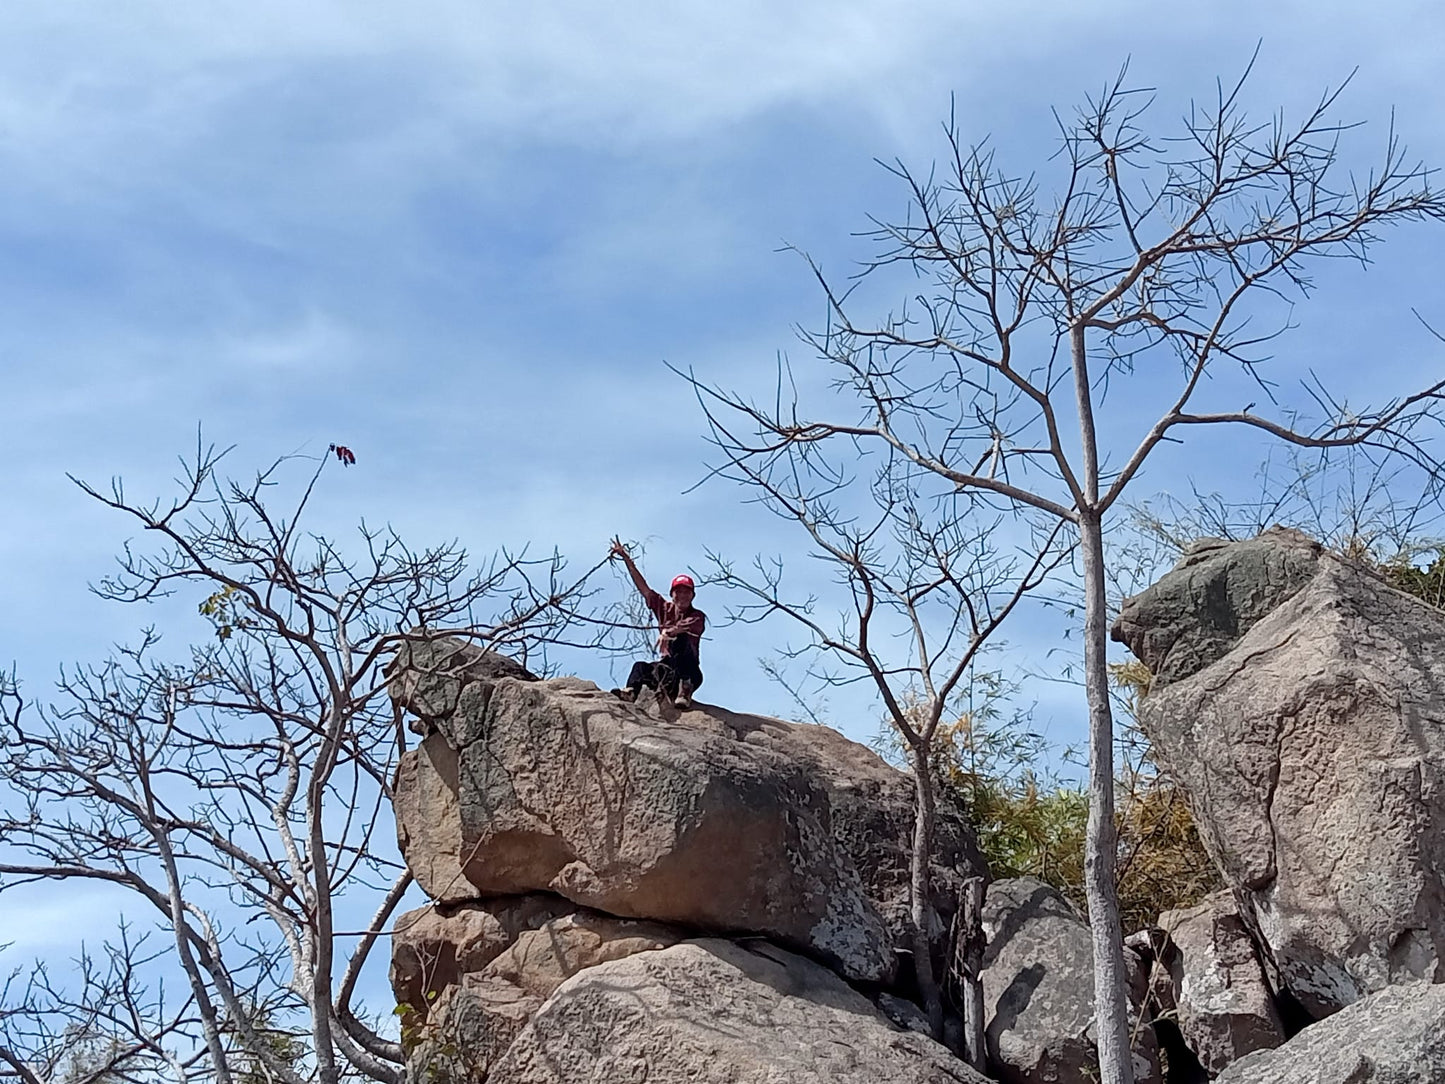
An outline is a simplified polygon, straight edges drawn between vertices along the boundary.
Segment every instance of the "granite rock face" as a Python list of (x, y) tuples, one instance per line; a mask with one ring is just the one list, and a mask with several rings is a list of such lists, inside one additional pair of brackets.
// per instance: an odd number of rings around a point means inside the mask
[(1185, 795), (1202, 838), (1239, 903), (1241, 918), (1259, 947), (1270, 986), (1317, 1020), (1389, 984), (1445, 977), (1445, 613), (1391, 588), (1371, 572), (1327, 553), (1298, 532), (1276, 529), (1248, 542), (1220, 545), (1190, 555), (1158, 583), (1126, 604), (1114, 631), (1155, 672), (1153, 685), (1141, 705), (1140, 723)]
[(1445, 985), (1416, 984), (1393, 987), (1368, 995), (1325, 1020), (1309, 1026), (1283, 1046), (1241, 1058), (1216, 1078), (1217, 1084), (1438, 1084), (1445, 1079)]
[(1211, 1077), (1239, 1058), (1258, 1050), (1274, 1048), (1285, 1042), (1284, 1030), (1253, 942), (1227, 892), (1216, 894), (1195, 907), (1163, 913), (1158, 920), (1164, 943), (1159, 957), (1170, 987), (1168, 998), (1183, 1040)]
[(1229, 543), (1213, 539), (1197, 542), (1165, 577), (1125, 603), (1112, 631), (1113, 640), (1124, 643), (1150, 670), (1158, 687), (1194, 674), (1227, 655), (1254, 624), (1297, 593), (1316, 575), (1324, 548), (1303, 534), (1291, 530), (1273, 529), (1245, 542)]
[(579, 1084), (583, 1082), (644, 1081), (655, 1084), (983, 1084), (986, 1080), (940, 1045), (923, 1036), (891, 1025), (864, 997), (820, 965), (762, 942), (745, 945), (718, 939), (701, 939), (585, 969), (559, 987), (491, 1068), (486, 1084)]
[[(821, 959), (852, 980), (886, 983), (896, 974), (898, 950), (908, 947), (908, 855), (913, 816), (912, 782), (869, 750), (826, 728), (739, 714), (703, 705), (679, 715), (622, 703), (589, 683), (571, 677), (546, 681), (498, 671), (477, 649), (443, 640), (404, 650), (391, 667), (393, 697), (418, 718), (425, 738), (399, 765), (394, 801), (402, 853), (424, 889), (440, 903), (542, 892), (615, 916), (650, 919), (698, 931), (763, 936)], [(984, 869), (970, 831), (958, 814), (944, 807), (938, 819), (933, 936), (941, 950), (961, 879)]]
[(655, 923), (617, 918), (574, 906), (558, 897), (534, 895), (459, 906), (444, 913), (432, 905), (402, 915), (395, 923), (391, 979), (398, 1004), (408, 1007), (402, 1021), (410, 1049), (408, 1061), (414, 1078), (428, 1067), (454, 1081), (487, 1079), (492, 1062), (504, 1052), (549, 997), (570, 977), (589, 967), (670, 946), (683, 939), (684, 933)]
[[(994, 881), (988, 888), (982, 915), (987, 942), (982, 976), (987, 1047), (991, 1064), (1004, 1084), (1070, 1084), (1099, 1076), (1094, 1023), (1093, 953), (1089, 927), (1071, 904), (1050, 886), (1032, 877)], [(1143, 1084), (1160, 1079), (1157, 1053), (1151, 1029), (1139, 1026), (1133, 1058), (1135, 1080)], [(1143, 974), (1134, 993), (1142, 995)]]

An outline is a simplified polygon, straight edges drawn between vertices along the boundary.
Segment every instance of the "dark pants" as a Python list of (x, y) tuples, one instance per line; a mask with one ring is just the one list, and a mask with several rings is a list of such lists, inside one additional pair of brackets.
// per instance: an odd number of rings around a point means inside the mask
[(662, 691), (669, 697), (675, 699), (678, 694), (680, 681), (689, 681), (694, 689), (702, 684), (703, 678), (697, 654), (690, 639), (685, 636), (678, 636), (670, 642), (668, 654), (659, 661), (639, 661), (634, 663), (626, 685), (635, 692), (644, 686)]

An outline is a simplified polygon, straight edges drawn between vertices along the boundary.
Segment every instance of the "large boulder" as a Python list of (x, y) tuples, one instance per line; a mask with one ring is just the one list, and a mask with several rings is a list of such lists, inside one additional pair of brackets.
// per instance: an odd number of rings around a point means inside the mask
[[(403, 850), (414, 876), (435, 900), (458, 901), (475, 897), (462, 872), (456, 753), (444, 741), (423, 741), (413, 753), (403, 757), (392, 796), (399, 829), (407, 833), (411, 845)], [(395, 701), (405, 704), (412, 716), (411, 729), (424, 738), (435, 731), (437, 722), (450, 719), (463, 689), (469, 686), (480, 692), (502, 677), (531, 683), (540, 679), (510, 657), (452, 637), (406, 641), (388, 671), (390, 690)]]
[(1114, 631), (1156, 674), (1141, 705), (1140, 724), (1187, 799), (1203, 840), (1237, 898), (1242, 918), (1259, 944), (1272, 987), (1318, 1019), (1389, 983), (1445, 977), (1445, 613), (1391, 588), (1368, 570), (1327, 553), (1298, 532), (1275, 529), (1253, 540), (1195, 553), (1155, 585), (1126, 604)]
[(1445, 1079), (1445, 985), (1414, 984), (1389, 988), (1367, 996), (1324, 1021), (1309, 1026), (1283, 1046), (1241, 1058), (1216, 1078), (1216, 1084), (1438, 1084)]
[(619, 918), (579, 907), (557, 896), (535, 894), (440, 908), (432, 904), (405, 913), (393, 924), (391, 982), (396, 1001), (422, 1021), (446, 989), (482, 979), (505, 981), (537, 999), (544, 999), (566, 978), (582, 968), (637, 952), (672, 945), (686, 934), (654, 922)]
[[(1094, 1013), (1093, 949), (1089, 927), (1067, 899), (1041, 880), (1026, 877), (995, 881), (987, 888), (982, 917), (987, 944), (982, 975), (986, 1042), (991, 1066), (1004, 1084), (1068, 1084), (1096, 1078), (1099, 1074)], [(1136, 1010), (1132, 1057), (1135, 1080), (1142, 1084), (1159, 1079), (1157, 1051), (1151, 1029), (1137, 1026)], [(1139, 974), (1135, 986), (1136, 1003), (1142, 999), (1144, 975)]]
[[(577, 1084), (588, 1081), (645, 1081), (652, 1084), (852, 1084), (985, 1084), (985, 1079), (932, 1039), (892, 1026), (867, 999), (819, 964), (761, 942), (743, 944), (703, 938), (586, 969), (561, 985), (493, 1065), (486, 1084)], [(453, 1084), (445, 1070), (439, 1076), (441, 1084)]]
[[(426, 738), (401, 759), (394, 799), (402, 854), (425, 891), (442, 903), (543, 891), (613, 915), (651, 919), (710, 932), (762, 935), (817, 956), (856, 981), (888, 982), (896, 971), (898, 953), (909, 948), (908, 865), (914, 801), (911, 779), (829, 728), (738, 714), (710, 706), (661, 715), (618, 701), (589, 682), (569, 678), (541, 681), (492, 673), (471, 659), (476, 649), (440, 641), (407, 648), (391, 668), (393, 697), (421, 719)], [(962, 878), (984, 871), (970, 831), (956, 810), (940, 808), (934, 857), (933, 941), (942, 945)]]
[(397, 1004), (423, 1021), (436, 1000), (447, 988), (458, 985), (466, 975), (482, 973), (496, 958), (513, 945), (521, 934), (539, 928), (574, 909), (568, 902), (554, 896), (539, 894), (441, 907), (429, 904), (402, 914), (393, 925), (390, 979)]
[(1228, 892), (1220, 893), (1193, 907), (1163, 913), (1158, 923), (1163, 938), (1158, 960), (1169, 984), (1167, 1000), (1184, 1043), (1211, 1077), (1242, 1056), (1281, 1045), (1286, 1036), (1254, 944)]
[(399, 917), (393, 932), (392, 984), (397, 1002), (403, 1007), (402, 1030), (412, 1079), (423, 1083), (441, 1073), (455, 1082), (486, 1080), (489, 1069), (557, 988), (579, 971), (639, 953), (662, 949), (684, 939), (685, 933), (651, 922), (622, 919), (577, 907), (555, 896), (533, 895), (465, 905), (444, 911), (430, 905)]

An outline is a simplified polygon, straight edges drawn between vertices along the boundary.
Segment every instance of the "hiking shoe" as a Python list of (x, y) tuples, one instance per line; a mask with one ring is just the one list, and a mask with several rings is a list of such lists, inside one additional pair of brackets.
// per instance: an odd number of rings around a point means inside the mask
[(680, 710), (690, 710), (693, 706), (692, 696), (693, 688), (692, 683), (684, 681), (680, 685), (679, 692), (673, 703), (674, 707)]
[(620, 700), (629, 703), (635, 702), (637, 694), (635, 689), (628, 688), (615, 688), (611, 690), (612, 694)]

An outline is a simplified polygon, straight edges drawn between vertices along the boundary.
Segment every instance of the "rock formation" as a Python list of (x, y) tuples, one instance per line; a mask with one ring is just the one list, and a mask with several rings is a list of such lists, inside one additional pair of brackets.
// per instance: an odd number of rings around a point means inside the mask
[[(899, 996), (909, 991), (908, 859), (915, 803), (910, 778), (830, 729), (732, 713), (703, 705), (685, 713), (627, 704), (574, 677), (540, 681), (512, 663), (454, 640), (412, 645), (391, 666), (392, 695), (412, 716), (423, 741), (399, 765), (394, 797), (402, 855), (434, 902), (399, 918), (395, 928), (392, 975), (415, 1079), (462, 1081), (610, 1080), (637, 1059), (658, 1055), (647, 1080), (829, 1080), (972, 1081), (980, 1079), (944, 1047), (913, 1031), (918, 1017)], [(931, 936), (941, 965), (960, 883), (985, 870), (961, 815), (945, 804), (939, 809)]]
[(432, 905), (405, 914), (397, 921), (394, 932), (391, 978), (416, 1066), (449, 1067), (449, 1077), (483, 1081), (496, 1058), (503, 1054), (545, 1001), (570, 977), (585, 969), (635, 954), (669, 947), (682, 939), (683, 933), (656, 923), (623, 919), (576, 907), (556, 896), (534, 895), (458, 905), (445, 914)]
[[(982, 1078), (928, 1034), (909, 981), (908, 863), (915, 794), (909, 778), (833, 731), (701, 706), (686, 712), (623, 703), (575, 677), (543, 681), (502, 657), (447, 640), (413, 645), (392, 663), (390, 689), (422, 739), (399, 765), (394, 798), (402, 854), (432, 902), (396, 921), (392, 973), (412, 1084), (562, 1084), (566, 1082), (980, 1082)], [(1445, 1080), (1445, 616), (1293, 531), (1273, 530), (1245, 543), (1199, 545), (1157, 584), (1125, 604), (1114, 631), (1152, 671), (1139, 721), (1184, 797), (1228, 891), (1171, 913), (1128, 940), (1136, 1020), (1135, 1076), (1143, 1084), (1161, 1078), (1153, 1020), (1174, 1082), (1358, 1084)], [(990, 1076), (1008, 1084), (1062, 1084), (1094, 1078), (1092, 951), (1087, 923), (1054, 889), (1019, 878), (989, 885), (985, 902), (983, 988)], [(965, 820), (945, 804), (939, 812), (929, 933), (936, 965), (945, 963), (958, 892), (966, 876), (986, 873)]]
[(1324, 1021), (1310, 1026), (1284, 1046), (1241, 1058), (1217, 1077), (1217, 1084), (1438, 1084), (1445, 1079), (1445, 985), (1411, 985), (1392, 987), (1367, 996)]
[[(475, 652), (442, 641), (399, 661), (394, 696), (426, 723), (427, 735), (400, 765), (395, 800), (401, 851), (427, 894), (441, 903), (543, 891), (616, 916), (648, 918), (706, 931), (762, 935), (826, 960), (853, 980), (888, 983), (908, 942), (908, 848), (913, 818), (913, 788), (907, 777), (835, 731), (705, 707), (665, 718), (647, 714), (576, 678), (539, 682), (512, 677), (457, 680), (476, 668)], [(934, 867), (936, 939), (942, 941), (962, 877), (983, 870), (971, 834), (957, 814), (945, 808), (939, 814)]]
[[(1089, 927), (1069, 902), (1052, 887), (1031, 877), (995, 881), (988, 887), (982, 920), (988, 943), (982, 972), (988, 1052), (999, 1079), (1007, 1084), (1066, 1084), (1098, 1077), (1093, 1007), (1093, 952)], [(1135, 1027), (1137, 1042), (1133, 1055), (1136, 1084), (1159, 1080), (1159, 1068), (1151, 1028)], [(1134, 1002), (1142, 1001), (1142, 974)]]
[(869, 1002), (826, 968), (761, 941), (748, 945), (706, 938), (587, 969), (563, 984), (526, 1026), (494, 1067), (487, 1084), (577, 1084), (588, 1081), (646, 1081), (650, 1084), (830, 1084), (841, 1082), (905, 1084), (983, 1084), (984, 1079), (938, 1044), (911, 1031), (894, 1030)]
[(1185, 1045), (1211, 1077), (1242, 1056), (1281, 1045), (1285, 1040), (1284, 1029), (1253, 941), (1238, 914), (1230, 893), (1219, 893), (1195, 907), (1166, 912), (1158, 920), (1161, 947), (1157, 951), (1160, 974), (1155, 988), (1162, 988), (1160, 1009), (1173, 1016)]
[(1330, 554), (1298, 532), (1275, 529), (1244, 543), (1199, 547), (1158, 583), (1127, 603), (1113, 631), (1155, 674), (1139, 719), (1167, 769), (1184, 791), (1202, 837), (1239, 903), (1240, 915), (1260, 949), (1272, 990), (1318, 1019), (1388, 985), (1412, 980), (1441, 981), (1445, 949), (1445, 614), (1391, 588), (1373, 573)]

